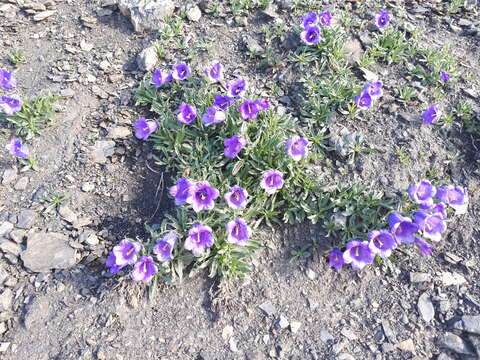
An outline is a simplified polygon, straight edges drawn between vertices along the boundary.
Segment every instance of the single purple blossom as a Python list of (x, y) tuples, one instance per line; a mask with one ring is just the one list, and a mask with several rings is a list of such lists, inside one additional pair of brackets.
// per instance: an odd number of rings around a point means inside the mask
[(444, 220), (447, 218), (447, 206), (445, 203), (441, 202), (436, 204), (435, 203), (425, 204), (420, 204), (419, 207), (421, 210), (426, 211), (431, 214), (435, 214), (439, 216)]
[(333, 267), (338, 270), (342, 268), (345, 263), (343, 256), (343, 254), (338, 248), (335, 248), (330, 252), (329, 257), (329, 265)]
[(153, 74), (152, 77), (152, 83), (156, 86), (154, 87), (159, 88), (165, 84), (172, 81), (172, 74), (166, 72), (159, 69), (155, 69)]
[(238, 98), (242, 96), (248, 88), (248, 84), (246, 80), (241, 79), (237, 79), (233, 81), (228, 83), (227, 84), (227, 95), (230, 97), (234, 98)]
[(205, 110), (205, 113), (202, 117), (202, 121), (206, 126), (217, 123), (221, 123), (221, 122), (225, 121), (226, 116), (224, 112), (220, 110), (215, 107), (210, 107)]
[(431, 254), (433, 250), (433, 246), (427, 243), (427, 242), (420, 238), (416, 237), (415, 239), (415, 243), (418, 247), (421, 255), (424, 256), (426, 256), (431, 255)]
[(141, 281), (145, 283), (149, 283), (153, 277), (158, 271), (157, 267), (154, 263), (153, 258), (149, 256), (143, 256), (134, 266), (131, 275), (132, 281)]
[(370, 240), (369, 244), (369, 248), (373, 251), (374, 254), (378, 254), (382, 258), (386, 258), (390, 256), (392, 252), (397, 246), (397, 242), (394, 236), (387, 230), (372, 230), (368, 235), (369, 240)]
[(116, 258), (113, 252), (110, 252), (105, 262), (105, 265), (108, 269), (109, 267), (109, 272), (112, 274), (117, 274), (121, 269), (127, 265), (127, 264), (121, 265), (123, 266), (116, 265)]
[(346, 249), (343, 255), (344, 262), (347, 264), (351, 264), (354, 270), (360, 270), (364, 268), (368, 264), (372, 264), (374, 257), (374, 252), (370, 249), (367, 241), (356, 240), (352, 240), (346, 245)]
[(214, 62), (204, 70), (205, 74), (208, 76), (209, 80), (213, 83), (218, 82), (223, 80), (223, 65), (218, 62)]
[(330, 12), (328, 11), (326, 11), (319, 14), (319, 22), (324, 26), (331, 26), (332, 16)]
[(199, 256), (203, 254), (207, 248), (210, 248), (214, 243), (213, 234), (212, 229), (208, 226), (204, 225), (200, 223), (196, 223), (189, 231), (189, 235), (185, 241), (184, 248), (191, 251), (195, 256)]
[(308, 149), (309, 141), (305, 138), (294, 135), (290, 139), (286, 141), (285, 145), (287, 150), (287, 155), (291, 157), (295, 161), (299, 161), (304, 157), (308, 156)]
[(248, 196), (248, 192), (244, 189), (238, 186), (233, 186), (224, 196), (224, 198), (230, 208), (235, 209), (241, 208), (245, 208)]
[(269, 108), (270, 106), (270, 102), (266, 99), (259, 99), (255, 101), (258, 107), (260, 107), (261, 110), (265, 110)]
[(12, 155), (22, 158), (28, 158), (29, 154), (29, 149), (23, 144), (21, 139), (12, 139), (9, 144), (7, 144), (6, 148), (10, 153)]
[(234, 101), (234, 99), (228, 96), (219, 95), (217, 94), (218, 95), (214, 95), (214, 106), (219, 109), (225, 111)]
[(420, 182), (415, 184), (414, 184), (408, 189), (408, 193), (411, 198), (415, 203), (420, 204), (429, 205), (433, 204), (433, 198), (436, 193), (436, 188), (428, 180), (424, 180)]
[(444, 82), (446, 83), (447, 82), (450, 80), (450, 75), (448, 73), (441, 71), (440, 70), (439, 75), (440, 79)]
[(431, 106), (430, 106), (423, 112), (422, 116), (423, 120), (423, 124), (429, 124), (436, 123), (439, 119), (441, 117), (442, 113), (437, 106), (433, 105)]
[(252, 231), (245, 221), (241, 218), (237, 218), (227, 223), (226, 227), (227, 235), (227, 242), (240, 246), (245, 246), (249, 238), (251, 237)]
[(375, 82), (370, 82), (365, 85), (364, 87), (364, 91), (369, 93), (368, 94), (374, 99), (379, 97), (382, 96), (383, 93), (382, 88), (383, 84), (382, 81), (373, 81)]
[(398, 243), (408, 244), (412, 244), (414, 241), (414, 234), (419, 230), (417, 224), (413, 223), (411, 219), (403, 216), (397, 213), (393, 213), (388, 216), (388, 223), (390, 227), (392, 233), (395, 237)]
[(312, 12), (303, 16), (301, 20), (302, 20), (302, 26), (305, 28), (307, 28), (312, 26), (318, 24), (319, 20), (318, 16), (316, 13)]
[(246, 145), (246, 143), (247, 143), (245, 138), (241, 136), (234, 135), (230, 138), (228, 138), (224, 139), (224, 155), (229, 158), (235, 158), (239, 153)]
[(189, 189), (195, 184), (189, 180), (185, 178), (181, 178), (177, 180), (176, 185), (172, 186), (169, 190), (170, 195), (175, 198), (175, 204), (177, 205), (181, 205), (185, 203), (189, 195)]
[(283, 175), (280, 171), (276, 170), (270, 170), (265, 172), (264, 171), (260, 185), (260, 187), (264, 189), (266, 193), (270, 195), (274, 193), (278, 190), (282, 188), (284, 184)]
[(379, 29), (386, 27), (389, 23), (391, 21), (392, 17), (389, 13), (385, 11), (381, 11), (378, 15), (375, 16), (375, 24)]
[(169, 261), (173, 260), (173, 250), (177, 241), (178, 237), (177, 232), (171, 231), (164, 236), (160, 239), (158, 239), (153, 251), (157, 256), (158, 261), (162, 262)]
[(172, 77), (176, 80), (184, 80), (188, 77), (190, 76), (191, 72), (189, 66), (185, 63), (181, 63), (177, 64), (172, 67)]
[(193, 122), (197, 116), (196, 108), (188, 104), (184, 103), (182, 103), (179, 107), (178, 109), (179, 113), (177, 114), (177, 118), (178, 122), (189, 125)]
[(437, 189), (437, 193), (436, 195), (438, 199), (453, 208), (457, 214), (462, 214), (466, 213), (468, 205), (468, 199), (469, 201), (468, 193), (466, 189), (458, 186), (448, 185), (450, 186), (442, 186)]
[(301, 32), (300, 37), (303, 42), (307, 45), (312, 45), (318, 43), (321, 39), (320, 32), (321, 32), (319, 27), (317, 26), (312, 26), (305, 28), (305, 30)]
[(13, 72), (9, 71), (5, 69), (0, 69), (0, 87), (1, 87), (6, 90), (11, 90), (16, 87), (16, 81), (13, 76)]
[(370, 95), (368, 91), (362, 91), (362, 93), (354, 98), (355, 103), (362, 109), (366, 109), (372, 107), (373, 105), (373, 99), (371, 95)]
[(142, 140), (147, 140), (150, 135), (156, 131), (157, 131), (158, 127), (158, 123), (154, 120), (148, 121), (143, 117), (140, 117), (133, 125), (133, 126), (135, 130), (135, 137)]
[(420, 211), (414, 213), (413, 216), (414, 221), (422, 232), (424, 237), (433, 241), (438, 242), (441, 240), (442, 233), (446, 231), (446, 225), (441, 215), (437, 213), (429, 213)]
[(245, 120), (249, 119), (251, 120), (255, 120), (258, 114), (261, 110), (261, 109), (256, 101), (252, 101), (246, 100), (237, 108), (240, 113), (242, 119)]
[(137, 259), (137, 256), (141, 249), (141, 245), (137, 242), (130, 241), (126, 240), (122, 240), (119, 244), (114, 247), (112, 251), (114, 255), (116, 260), (115, 264), (119, 266), (131, 265), (135, 263)]
[(1, 100), (0, 101), (0, 110), (1, 110), (7, 115), (12, 115), (16, 112), (17, 112), (21, 111), (22, 107), (20, 100), (17, 96), (13, 95), (11, 96), (2, 96)]
[(219, 191), (214, 187), (210, 185), (208, 181), (203, 181), (193, 185), (189, 189), (189, 193), (186, 202), (192, 205), (194, 211), (197, 212), (204, 210), (212, 210), (214, 207), (214, 201), (219, 195)]

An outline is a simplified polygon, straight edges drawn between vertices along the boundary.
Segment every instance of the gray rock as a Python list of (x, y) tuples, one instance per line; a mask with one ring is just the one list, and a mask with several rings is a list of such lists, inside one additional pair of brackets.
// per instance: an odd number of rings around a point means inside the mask
[(49, 317), (51, 312), (49, 303), (48, 298), (41, 296), (43, 297), (36, 297), (30, 304), (27, 308), (23, 321), (25, 328), (30, 329), (36, 327), (40, 327), (44, 325)]
[(297, 333), (299, 330), (301, 326), (301, 322), (296, 321), (292, 321), (291, 323), (290, 321), (290, 329), (293, 334)]
[(267, 301), (258, 306), (260, 309), (265, 312), (268, 316), (272, 315), (276, 312), (276, 308), (275, 307), (270, 301)]
[(317, 275), (312, 269), (308, 268), (307, 267), (306, 273), (307, 277), (311, 280), (315, 280), (317, 276)]
[(411, 283), (430, 282), (432, 278), (430, 274), (426, 273), (411, 272), (410, 275), (410, 281)]
[(361, 57), (363, 52), (362, 45), (360, 41), (356, 39), (350, 38), (352, 39), (348, 39), (345, 43), (344, 50), (347, 56), (347, 60), (350, 65), (354, 65), (357, 64)]
[(19, 244), (21, 244), (25, 236), (26, 232), (25, 230), (18, 229), (10, 232), (9, 237), (10, 235), (10, 239)]
[(320, 339), (324, 344), (329, 345), (333, 344), (335, 340), (333, 336), (326, 330), (322, 329), (321, 331), (320, 329)]
[(118, 6), (121, 13), (129, 18), (136, 32), (141, 32), (145, 30), (154, 30), (158, 29), (161, 22), (165, 16), (172, 15), (175, 9), (175, 3), (171, 0), (118, 0)]
[(191, 21), (195, 22), (199, 21), (202, 15), (202, 13), (199, 7), (198, 6), (194, 6), (187, 10), (187, 18)]
[(249, 360), (264, 360), (264, 356), (262, 354), (259, 350), (253, 350), (251, 351), (247, 351), (245, 354), (246, 359)]
[(156, 65), (158, 61), (158, 57), (157, 53), (156, 48), (155, 46), (149, 46), (141, 51), (138, 55), (137, 58), (137, 64), (140, 70), (145, 71), (150, 71), (155, 68), (155, 64)]
[(290, 11), (288, 10), (292, 10), (295, 3), (295, 0), (279, 0), (279, 5), (280, 9)]
[(443, 272), (440, 277), (440, 279), (443, 285), (446, 286), (462, 285), (466, 283), (467, 282), (465, 278), (460, 274), (451, 272)]
[(0, 353), (3, 353), (7, 351), (10, 346), (11, 343), (9, 342), (4, 342), (0, 343)]
[(33, 18), (34, 21), (41, 21), (53, 15), (58, 11), (56, 10), (47, 10), (36, 14)]
[(15, 183), (14, 188), (14, 189), (18, 191), (22, 191), (26, 190), (29, 182), (29, 178), (27, 177), (22, 177)]
[(458, 21), (458, 25), (460, 26), (467, 27), (472, 25), (473, 24), (472, 21), (469, 20), (464, 18), (462, 18)]
[(2, 179), (2, 184), (8, 184), (12, 182), (17, 178), (18, 174), (17, 168), (15, 167), (11, 167), (13, 168), (9, 168), (4, 171)]
[(440, 347), (448, 349), (456, 353), (460, 354), (471, 355), (475, 355), (474, 351), (462, 338), (450, 332), (446, 332), (445, 334), (440, 337), (438, 344)]
[(473, 316), (471, 315), (465, 315), (460, 318), (460, 320), (455, 322), (453, 326), (456, 329), (480, 335), (480, 315)]
[(37, 213), (33, 210), (22, 210), (18, 216), (18, 220), (16, 226), (17, 228), (24, 229), (30, 229), (33, 225), (36, 219)]
[(107, 160), (107, 158), (113, 155), (115, 151), (115, 142), (111, 140), (97, 140), (91, 148), (90, 157), (92, 161), (96, 163), (105, 164)]
[(252, 37), (248, 37), (244, 39), (244, 41), (245, 45), (249, 52), (256, 54), (262, 53), (263, 52), (263, 48), (262, 47), (258, 42), (257, 40)]
[(398, 342), (395, 333), (391, 327), (390, 323), (388, 320), (384, 319), (381, 322), (384, 333), (387, 338), (392, 344), (396, 344)]
[(99, 240), (94, 231), (84, 231), (79, 237), (79, 241), (80, 243), (84, 243), (91, 246), (94, 246), (99, 244)]
[(289, 326), (289, 322), (285, 316), (281, 315), (280, 316), (276, 321), (275, 324), (276, 329), (277, 328), (284, 329), (288, 327)]
[(398, 349), (402, 350), (402, 351), (414, 353), (415, 351), (415, 347), (414, 343), (412, 339), (408, 339), (401, 342), (396, 345)]
[(351, 354), (345, 353), (341, 353), (337, 355), (336, 360), (355, 360), (355, 359)]
[(382, 344), (381, 347), (382, 352), (385, 353), (391, 352), (395, 350), (395, 346), (392, 344), (387, 342)]
[(441, 353), (437, 358), (437, 360), (454, 360), (451, 357), (444, 353)]
[(7, 288), (3, 290), (3, 291), (0, 295), (0, 311), (2, 312), (11, 310), (13, 302), (14, 296), (13, 292), (11, 289)]
[(419, 297), (417, 305), (420, 314), (425, 322), (429, 322), (434, 319), (435, 311), (432, 302), (428, 293), (425, 292)]
[(60, 95), (63, 98), (73, 98), (75, 96), (75, 92), (74, 90), (70, 88), (66, 88), (66, 89), (61, 90)]
[(472, 334), (468, 334), (468, 338), (470, 342), (475, 350), (477, 354), (480, 354), (480, 336)]
[(5, 239), (0, 239), (0, 250), (6, 253), (13, 254), (11, 255), (17, 256), (20, 254), (21, 250), (21, 246), (18, 244), (12, 241)]
[(9, 278), (9, 274), (8, 273), (3, 266), (0, 265), (0, 285), (3, 285), (8, 278)]
[(132, 131), (130, 127), (122, 126), (117, 126), (109, 130), (108, 137), (114, 139), (121, 139), (131, 137), (132, 133)]
[(78, 216), (66, 205), (61, 205), (58, 211), (60, 216), (66, 221), (72, 224), (76, 223), (78, 220)]
[(27, 248), (21, 254), (21, 259), (23, 260), (25, 267), (34, 272), (46, 272), (53, 269), (66, 269), (75, 265), (76, 261), (76, 251), (68, 245), (68, 239), (65, 235), (57, 233), (42, 233), (38, 232), (27, 237)]
[(13, 224), (7, 221), (4, 221), (0, 223), (0, 236), (5, 236), (9, 234), (13, 229)]

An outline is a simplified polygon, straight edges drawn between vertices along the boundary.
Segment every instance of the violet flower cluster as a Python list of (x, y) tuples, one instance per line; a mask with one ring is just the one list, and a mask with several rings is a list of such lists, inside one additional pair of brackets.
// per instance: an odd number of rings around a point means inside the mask
[(373, 81), (375, 82), (370, 82), (364, 85), (364, 87), (359, 95), (354, 98), (355, 102), (359, 108), (364, 110), (369, 108), (373, 106), (375, 100), (382, 96), (383, 92), (382, 89), (383, 85), (382, 81)]
[(319, 14), (313, 12), (309, 13), (302, 17), (302, 26), (303, 30), (300, 35), (301, 40), (307, 45), (313, 45), (321, 41), (321, 30), (320, 26), (328, 27), (332, 25), (332, 16), (330, 12), (326, 11)]
[(453, 208), (456, 214), (462, 214), (466, 212), (468, 204), (468, 194), (465, 188), (452, 185), (436, 187), (426, 180), (411, 185), (407, 192), (410, 198), (419, 207), (410, 218), (396, 212), (390, 214), (387, 220), (390, 229), (374, 230), (368, 234), (368, 240), (356, 239), (347, 243), (343, 252), (338, 247), (331, 251), (329, 257), (329, 265), (339, 270), (346, 264), (351, 264), (353, 269), (360, 270), (372, 263), (376, 255), (384, 259), (388, 258), (397, 247), (402, 244), (410, 245), (415, 244), (418, 248), (421, 255), (426, 256), (431, 254), (434, 247), (431, 243), (439, 242), (447, 228), (447, 207)]
[[(12, 115), (17, 112), (21, 111), (22, 107), (20, 99), (17, 95), (2, 95), (0, 99), (0, 111), (8, 116)], [(15, 88), (17, 83), (13, 76), (12, 72), (5, 69), (0, 69), (0, 88), (7, 90), (11, 90)]]

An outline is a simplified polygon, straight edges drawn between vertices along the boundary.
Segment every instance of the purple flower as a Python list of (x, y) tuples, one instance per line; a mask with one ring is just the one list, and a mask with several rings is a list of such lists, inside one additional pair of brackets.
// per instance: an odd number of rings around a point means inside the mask
[(153, 72), (152, 79), (152, 83), (156, 86), (154, 87), (159, 88), (165, 84), (172, 81), (172, 76), (171, 74), (161, 70), (157, 69)]
[(261, 108), (261, 110), (265, 110), (269, 108), (270, 106), (270, 102), (266, 99), (257, 99), (256, 102), (257, 106)]
[(114, 247), (112, 251), (116, 259), (115, 264), (119, 266), (131, 265), (135, 263), (137, 259), (137, 254), (141, 251), (141, 246), (139, 243), (126, 240), (122, 240), (119, 244)]
[(432, 105), (425, 110), (422, 115), (423, 119), (423, 124), (429, 124), (436, 123), (441, 116), (442, 114), (438, 107), (434, 105)]
[(132, 281), (141, 281), (145, 283), (150, 282), (153, 277), (158, 271), (156, 266), (153, 261), (152, 257), (148, 256), (143, 256), (134, 266), (133, 270), (131, 274)]
[(206, 109), (205, 113), (202, 118), (203, 123), (207, 126), (212, 124), (224, 122), (226, 117), (224, 112), (214, 107), (210, 107)]
[(21, 111), (22, 107), (20, 100), (17, 96), (13, 95), (11, 96), (2, 96), (1, 100), (0, 101), (0, 110), (2, 110), (5, 114), (9, 115), (13, 115), (13, 113)]
[(195, 256), (199, 256), (203, 254), (205, 250), (213, 245), (214, 241), (213, 237), (212, 230), (209, 226), (202, 225), (201, 223), (195, 223), (189, 231), (189, 235), (186, 240), (184, 244), (184, 248), (191, 251)]
[(181, 205), (185, 203), (187, 199), (189, 194), (189, 190), (194, 184), (194, 183), (185, 178), (181, 178), (177, 180), (176, 185), (172, 186), (169, 190), (170, 195), (175, 198), (175, 204), (177, 205)]
[(425, 241), (423, 239), (415, 237), (415, 243), (418, 247), (421, 255), (424, 256), (426, 256), (431, 255), (431, 254), (433, 250), (433, 246), (429, 244)]
[(450, 75), (448, 73), (441, 71), (440, 70), (439, 75), (440, 79), (445, 82), (448, 82), (450, 79)]
[(381, 11), (378, 15), (375, 16), (375, 23), (378, 28), (383, 28), (387, 26), (391, 19), (392, 18), (390, 14), (385, 11)]
[(373, 105), (373, 101), (372, 97), (369, 93), (368, 91), (362, 91), (362, 93), (354, 98), (355, 103), (362, 109), (366, 109), (372, 107)]
[(437, 213), (415, 212), (413, 215), (413, 219), (423, 233), (424, 237), (433, 241), (437, 242), (441, 240), (442, 233), (446, 231), (446, 225), (441, 215)]
[(318, 16), (316, 13), (312, 12), (307, 14), (302, 17), (302, 26), (305, 28), (311, 27), (312, 26), (318, 24), (319, 20)]
[(346, 244), (346, 249), (343, 255), (344, 262), (347, 264), (351, 264), (354, 270), (360, 270), (364, 268), (367, 264), (371, 264), (374, 258), (374, 254), (370, 248), (367, 241), (353, 240)]
[(280, 171), (276, 170), (270, 170), (265, 172), (264, 171), (260, 185), (260, 187), (264, 189), (266, 193), (270, 195), (274, 193), (278, 190), (282, 188), (284, 184), (283, 175)]
[(301, 32), (300, 36), (302, 41), (307, 45), (312, 45), (318, 43), (321, 39), (320, 32), (320, 28), (317, 26), (311, 26), (306, 28), (305, 29), (305, 30)]
[(6, 90), (11, 90), (16, 87), (16, 81), (13, 77), (13, 73), (10, 71), (4, 69), (0, 69), (0, 87), (1, 87)]
[(430, 213), (435, 214), (439, 216), (444, 220), (447, 218), (447, 212), (446, 210), (447, 206), (446, 204), (441, 202), (442, 203), (432, 204), (434, 203), (428, 204), (421, 204), (419, 205), (420, 209), (421, 209)]
[(233, 186), (224, 196), (224, 198), (230, 208), (235, 209), (241, 208), (245, 208), (247, 199), (248, 198), (248, 194), (246, 190), (238, 186)]
[(214, 106), (219, 109), (222, 110), (226, 110), (234, 101), (234, 99), (228, 96), (218, 95), (214, 95)]
[(333, 267), (338, 270), (342, 268), (345, 263), (343, 256), (343, 254), (338, 248), (335, 248), (330, 252), (329, 257), (329, 265)]
[(157, 131), (158, 127), (158, 123), (155, 121), (147, 121), (144, 117), (140, 117), (133, 125), (133, 126), (135, 130), (135, 134), (136, 138), (144, 140), (147, 140), (150, 135), (156, 131)]
[(243, 219), (237, 218), (227, 223), (226, 227), (227, 235), (227, 242), (240, 246), (245, 246), (248, 240), (251, 236), (252, 232), (250, 228)]
[(218, 62), (214, 62), (208, 67), (204, 70), (205, 74), (208, 76), (209, 80), (213, 83), (218, 82), (223, 80), (223, 65)]
[(329, 11), (326, 11), (319, 14), (319, 22), (324, 26), (331, 26), (332, 15), (331, 14)]
[(392, 252), (397, 246), (397, 242), (394, 237), (389, 231), (385, 230), (372, 230), (368, 235), (369, 240), (370, 240), (369, 244), (369, 248), (373, 251), (374, 254), (378, 254), (382, 258), (386, 258), (390, 256)]
[(186, 202), (192, 205), (194, 211), (197, 212), (204, 210), (212, 210), (214, 207), (214, 200), (219, 196), (219, 192), (217, 189), (210, 185), (208, 181), (203, 181), (193, 185), (189, 189), (189, 193)]
[(127, 264), (121, 265), (123, 266), (116, 265), (116, 258), (113, 252), (110, 252), (109, 255), (106, 260), (105, 265), (107, 267), (108, 267), (111, 274), (117, 274), (121, 269), (127, 265)]
[(455, 210), (457, 214), (462, 214), (466, 213), (468, 205), (468, 193), (466, 189), (458, 186), (448, 185), (450, 186), (442, 186), (437, 189), (437, 193), (436, 195), (438, 199), (451, 207)]
[(186, 124), (191, 124), (193, 120), (197, 117), (197, 113), (195, 107), (188, 105), (190, 104), (182, 103), (179, 107), (178, 109), (179, 113), (177, 114), (177, 118), (178, 122)]
[(177, 64), (172, 67), (172, 77), (176, 80), (185, 80), (191, 73), (189, 66), (185, 63), (181, 63)]
[(153, 249), (153, 253), (157, 254), (157, 259), (162, 262), (173, 260), (173, 256), (172, 255), (174, 247), (177, 241), (178, 237), (177, 233), (173, 231), (169, 231), (163, 238), (157, 240), (157, 243)]
[(238, 98), (242, 96), (248, 88), (248, 84), (246, 80), (241, 79), (237, 79), (233, 81), (228, 83), (227, 84), (227, 94), (229, 97)]
[(246, 145), (246, 141), (244, 137), (235, 135), (234, 135), (230, 138), (228, 138), (224, 139), (224, 155), (229, 158), (235, 158), (239, 153)]
[(23, 144), (21, 139), (12, 139), (9, 144), (7, 144), (6, 148), (10, 153), (12, 155), (22, 158), (27, 158), (29, 155), (29, 149)]
[(388, 223), (391, 229), (391, 232), (395, 237), (398, 243), (411, 244), (416, 240), (414, 234), (419, 230), (417, 224), (413, 223), (411, 219), (403, 216), (397, 213), (393, 213), (388, 216)]
[(261, 110), (261, 109), (256, 101), (253, 101), (245, 100), (242, 105), (241, 105), (237, 108), (241, 115), (241, 118), (244, 120), (250, 119), (251, 120), (255, 120), (258, 114)]
[(307, 156), (308, 156), (308, 147), (309, 141), (305, 138), (294, 135), (288, 140), (287, 141), (285, 145), (287, 150), (287, 154), (295, 161), (299, 161), (303, 158)]
[(364, 91), (369, 93), (368, 94), (373, 98), (377, 98), (383, 95), (382, 87), (383, 85), (382, 81), (374, 81), (376, 82), (371, 82), (367, 83), (364, 87)]
[(416, 184), (413, 184), (408, 190), (408, 194), (415, 203), (429, 205), (433, 204), (433, 197), (436, 193), (436, 189), (428, 180), (424, 180)]

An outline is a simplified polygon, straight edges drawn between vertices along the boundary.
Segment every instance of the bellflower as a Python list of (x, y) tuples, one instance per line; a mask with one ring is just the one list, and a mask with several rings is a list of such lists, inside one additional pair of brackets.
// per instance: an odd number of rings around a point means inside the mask
[(224, 196), (224, 198), (230, 208), (235, 209), (241, 208), (245, 208), (248, 196), (248, 192), (244, 189), (238, 186), (233, 186)]
[(159, 88), (165, 84), (172, 81), (172, 76), (171, 74), (166, 72), (159, 69), (155, 69), (153, 74), (152, 77), (152, 83), (156, 86), (154, 87)]
[(312, 26), (318, 24), (319, 20), (318, 16), (316, 13), (312, 12), (307, 14), (302, 17), (302, 26), (305, 28), (311, 27)]
[(178, 237), (177, 233), (173, 231), (169, 231), (162, 239), (158, 239), (153, 251), (157, 256), (158, 261), (163, 262), (173, 260), (173, 250), (177, 241)]
[(442, 113), (437, 106), (433, 105), (431, 106), (430, 106), (423, 112), (422, 116), (423, 120), (423, 124), (429, 124), (436, 123), (439, 119), (441, 117)]
[(172, 186), (169, 190), (170, 195), (175, 198), (175, 204), (177, 205), (181, 205), (185, 203), (187, 199), (189, 194), (189, 189), (195, 184), (189, 180), (185, 178), (181, 178), (177, 180), (176, 185)]
[(184, 248), (191, 251), (195, 256), (199, 256), (203, 254), (207, 248), (210, 248), (214, 243), (213, 234), (212, 229), (208, 226), (204, 225), (200, 223), (196, 223), (189, 231), (189, 235), (185, 241)]
[(382, 11), (377, 15), (375, 17), (375, 24), (379, 29), (386, 27), (389, 23), (392, 17), (391, 16), (388, 12), (384, 11)]
[(408, 189), (408, 193), (411, 198), (415, 203), (428, 205), (433, 204), (433, 198), (436, 193), (436, 189), (428, 180), (424, 180), (420, 182), (415, 184), (414, 184)]
[(13, 76), (13, 72), (9, 71), (5, 69), (0, 69), (0, 87), (1, 87), (6, 90), (11, 90), (16, 87), (16, 81)]
[(157, 131), (158, 127), (158, 123), (155, 121), (147, 121), (144, 117), (140, 117), (133, 125), (133, 126), (135, 130), (135, 137), (142, 140), (147, 140), (150, 135), (156, 131)]
[(227, 83), (227, 95), (232, 98), (238, 98), (242, 96), (248, 88), (248, 84), (246, 80), (241, 79), (237, 79), (235, 80)]
[(176, 80), (184, 80), (188, 77), (190, 76), (191, 72), (189, 66), (185, 63), (181, 63), (177, 64), (172, 67), (172, 77)]
[(261, 109), (256, 101), (253, 101), (245, 100), (242, 105), (241, 104), (238, 108), (238, 112), (239, 110), (242, 119), (245, 120), (249, 119), (251, 120), (255, 120), (258, 114), (261, 110)]
[(213, 62), (209, 67), (205, 68), (204, 72), (212, 83), (218, 82), (223, 80), (223, 65), (218, 62)]
[(0, 101), (0, 110), (1, 110), (7, 115), (12, 115), (16, 112), (17, 112), (21, 111), (22, 107), (20, 100), (17, 96), (13, 95), (11, 96), (2, 96), (1, 100)]
[(446, 225), (441, 215), (437, 213), (428, 213), (420, 211), (413, 214), (413, 218), (415, 222), (423, 233), (424, 237), (433, 241), (438, 242), (441, 240), (442, 233), (446, 231)]
[(205, 110), (205, 113), (202, 117), (202, 121), (205, 125), (206, 126), (217, 123), (221, 123), (221, 122), (225, 121), (226, 116), (224, 112), (214, 107), (210, 107)]
[(392, 233), (395, 237), (398, 243), (408, 244), (412, 244), (415, 240), (414, 234), (419, 230), (417, 224), (413, 223), (411, 219), (403, 216), (397, 213), (393, 213), (388, 216), (388, 223), (390, 227)]
[(305, 30), (301, 32), (300, 36), (302, 41), (307, 45), (312, 45), (318, 43), (321, 39), (320, 33), (321, 31), (319, 27), (317, 26), (310, 26), (306, 28), (305, 29)]
[(294, 135), (288, 140), (285, 145), (287, 150), (287, 155), (291, 157), (295, 161), (297, 162), (308, 155), (308, 147), (309, 141), (305, 138)]
[(109, 272), (112, 274), (117, 274), (121, 269), (127, 265), (127, 264), (121, 265), (123, 266), (116, 265), (116, 258), (113, 252), (110, 252), (105, 262), (105, 265), (108, 269), (109, 267)]
[(421, 255), (424, 256), (426, 256), (431, 255), (431, 254), (433, 250), (433, 246), (427, 243), (427, 242), (420, 238), (416, 237), (415, 239), (415, 243), (418, 247)]
[(372, 107), (373, 105), (373, 99), (371, 95), (370, 95), (368, 91), (362, 91), (362, 93), (354, 98), (355, 103), (362, 109), (366, 109)]
[(197, 113), (195, 107), (188, 105), (190, 104), (182, 103), (179, 107), (178, 109), (179, 113), (177, 114), (177, 118), (178, 122), (189, 125), (193, 122), (197, 116)]
[(114, 255), (116, 260), (115, 264), (119, 266), (131, 265), (135, 263), (137, 259), (137, 255), (141, 249), (141, 245), (137, 242), (130, 241), (126, 240), (122, 240), (119, 244), (114, 247), (112, 251)]
[(369, 241), (369, 247), (374, 254), (378, 254), (382, 258), (386, 258), (390, 256), (392, 252), (397, 246), (397, 242), (395, 238), (389, 231), (385, 230), (372, 230), (368, 235)]
[(450, 186), (442, 186), (437, 189), (437, 193), (436, 195), (438, 199), (451, 207), (455, 210), (457, 214), (462, 214), (466, 213), (468, 205), (468, 193), (466, 189), (458, 186), (448, 185)]
[(258, 107), (260, 107), (261, 110), (265, 110), (269, 108), (270, 106), (270, 102), (266, 99), (259, 99), (255, 101)]
[(278, 190), (282, 188), (284, 184), (283, 175), (280, 171), (276, 170), (270, 170), (265, 172), (264, 171), (260, 185), (260, 187), (264, 189), (266, 193), (270, 195), (274, 193)]
[(440, 79), (444, 82), (446, 83), (447, 82), (450, 80), (450, 75), (448, 73), (441, 71), (440, 70), (439, 75)]
[(132, 281), (141, 281), (145, 283), (149, 283), (153, 277), (158, 271), (157, 267), (154, 263), (153, 258), (149, 256), (143, 256), (134, 266), (131, 275)]
[(364, 91), (369, 93), (368, 94), (374, 99), (379, 97), (382, 96), (383, 93), (382, 88), (383, 84), (382, 81), (373, 81), (375, 82), (370, 82), (365, 85), (364, 87)]
[(234, 101), (234, 99), (228, 96), (219, 95), (217, 94), (218, 95), (214, 95), (214, 106), (219, 109), (225, 111)]
[(434, 203), (424, 203), (419, 205), (419, 208), (430, 213), (434, 213), (438, 215), (443, 219), (447, 219), (447, 206), (445, 203), (441, 202), (436, 204)]
[(368, 245), (367, 241), (356, 240), (352, 240), (346, 244), (346, 249), (343, 255), (344, 262), (347, 264), (351, 264), (354, 270), (360, 270), (364, 268), (367, 264), (371, 264), (374, 258), (374, 254)]
[(244, 137), (235, 135), (234, 135), (230, 138), (228, 138), (224, 139), (224, 155), (229, 158), (235, 158), (239, 153), (246, 145), (246, 141)]
[(331, 26), (332, 16), (330, 12), (328, 11), (326, 11), (319, 14), (319, 22), (324, 26)]
[(227, 235), (227, 242), (240, 246), (245, 246), (249, 238), (251, 237), (252, 231), (243, 219), (237, 218), (227, 223), (226, 227)]
[(9, 144), (7, 144), (6, 148), (10, 153), (12, 155), (22, 158), (28, 158), (29, 154), (29, 149), (23, 144), (21, 139), (12, 139)]
[(333, 267), (338, 270), (340, 270), (343, 266), (345, 263), (344, 259), (343, 258), (343, 254), (338, 248), (335, 248), (330, 252), (329, 257), (329, 265)]
[(189, 193), (186, 202), (192, 205), (194, 211), (197, 212), (204, 210), (212, 210), (214, 207), (214, 200), (219, 196), (219, 192), (217, 189), (210, 185), (208, 181), (203, 181), (193, 185), (189, 189)]

